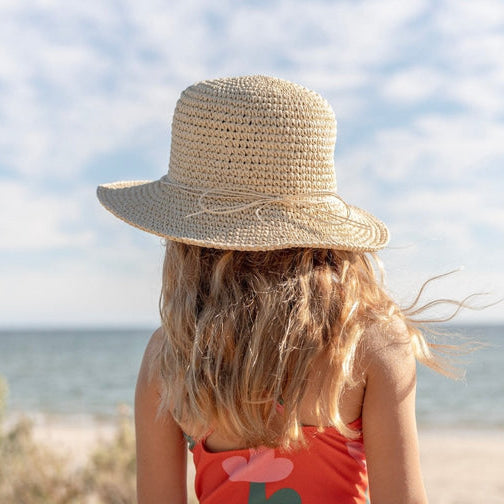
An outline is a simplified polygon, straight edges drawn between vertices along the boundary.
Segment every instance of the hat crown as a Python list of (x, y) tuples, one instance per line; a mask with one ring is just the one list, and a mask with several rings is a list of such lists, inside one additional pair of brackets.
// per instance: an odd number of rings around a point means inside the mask
[(201, 81), (183, 91), (177, 103), (173, 118), (170, 162), (168, 176), (172, 182), (205, 190), (225, 187), (229, 189), (247, 189), (271, 195), (296, 194), (317, 191), (337, 191), (333, 159), (336, 136), (336, 122), (331, 105), (317, 93), (301, 86), (281, 79), (263, 76), (248, 76)]

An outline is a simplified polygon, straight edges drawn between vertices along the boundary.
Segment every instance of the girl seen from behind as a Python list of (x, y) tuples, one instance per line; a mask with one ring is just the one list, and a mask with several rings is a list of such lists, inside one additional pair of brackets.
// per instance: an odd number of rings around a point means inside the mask
[(376, 251), (387, 245), (389, 234), (385, 225), (369, 213), (348, 204), (338, 195), (333, 160), (336, 124), (331, 107), (320, 95), (296, 84), (270, 77), (253, 76), (203, 81), (184, 90), (177, 104), (173, 120), (169, 174), (154, 182), (122, 182), (100, 186), (97, 195), (104, 206), (123, 221), (167, 239), (160, 308), (162, 324), (148, 344), (138, 378), (135, 407), (137, 440), (138, 496), (139, 504), (186, 503), (186, 454), (188, 445), (196, 467), (195, 490), (200, 503), (274, 504), (347, 503), (427, 503), (420, 470), (415, 415), (415, 360), (438, 369), (439, 364), (416, 324), (390, 299), (382, 285)]

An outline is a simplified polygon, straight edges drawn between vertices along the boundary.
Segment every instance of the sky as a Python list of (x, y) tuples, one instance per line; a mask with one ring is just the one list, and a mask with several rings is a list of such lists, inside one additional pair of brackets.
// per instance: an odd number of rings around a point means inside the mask
[[(428, 287), (425, 302), (440, 296), (458, 299), (475, 292), (491, 292), (474, 303), (481, 307), (504, 296), (504, 4), (499, 0), (460, 1), (454, 0), (303, 1), (299, 0), (238, 1), (224, 0), (87, 0), (81, 3), (58, 0), (0, 0), (0, 327), (118, 326), (123, 327), (156, 327), (163, 247), (160, 239), (123, 224), (99, 206), (95, 193), (97, 184), (121, 180), (155, 180), (168, 169), (171, 116), (181, 90), (200, 80), (234, 75), (266, 74), (290, 80), (320, 92), (332, 105), (339, 123), (335, 165), (340, 195), (350, 203), (367, 209), (387, 223), (393, 239), (381, 255), (386, 268), (388, 288), (402, 306), (411, 302), (421, 284), (430, 277), (459, 268), (464, 269)], [(466, 311), (456, 320), (475, 323), (504, 323), (503, 303), (480, 311)]]

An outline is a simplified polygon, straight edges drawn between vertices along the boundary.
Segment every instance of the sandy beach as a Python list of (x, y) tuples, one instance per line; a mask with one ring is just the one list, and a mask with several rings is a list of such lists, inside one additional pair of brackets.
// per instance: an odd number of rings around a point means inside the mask
[(84, 466), (89, 456), (102, 441), (107, 441), (112, 439), (116, 430), (116, 425), (111, 422), (105, 422), (92, 421), (86, 418), (69, 420), (59, 417), (42, 416), (33, 421), (33, 436), (36, 441), (42, 443), (68, 457), (69, 461), (76, 467)]
[(420, 440), (421, 458), (425, 484), (429, 498), (430, 504), (504, 504), (504, 466), (502, 460), (504, 449), (504, 431), (493, 431), (425, 430), (420, 432)]
[[(504, 504), (504, 483), (502, 457), (504, 450), (504, 431), (483, 431), (437, 430), (427, 429), (419, 431), (421, 458), (425, 482), (430, 504)], [(34, 435), (37, 440), (69, 455), (76, 465), (85, 463), (87, 457), (99, 442), (112, 438), (114, 431), (114, 424), (82, 420), (71, 423), (63, 418), (54, 418), (37, 419), (34, 425)], [(189, 476), (193, 475), (192, 463), (190, 459)], [(192, 490), (192, 482), (188, 481), (188, 485)]]

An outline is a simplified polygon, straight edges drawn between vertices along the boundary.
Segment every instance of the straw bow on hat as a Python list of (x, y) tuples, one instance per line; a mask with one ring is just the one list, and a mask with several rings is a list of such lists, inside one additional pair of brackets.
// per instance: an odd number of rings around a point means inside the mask
[(362, 209), (347, 204), (338, 196), (333, 158), (336, 135), (336, 122), (330, 105), (318, 94), (294, 83), (266, 76), (250, 76), (202, 81), (183, 90), (175, 109), (172, 126), (171, 153), (168, 174), (155, 181), (131, 181), (99, 185), (97, 195), (104, 207), (124, 221), (145, 231), (177, 241), (207, 247), (242, 250), (267, 250), (294, 247), (334, 248), (359, 251), (373, 251), (384, 247), (388, 241), (388, 230), (382, 222)]

